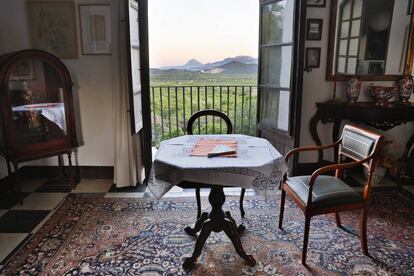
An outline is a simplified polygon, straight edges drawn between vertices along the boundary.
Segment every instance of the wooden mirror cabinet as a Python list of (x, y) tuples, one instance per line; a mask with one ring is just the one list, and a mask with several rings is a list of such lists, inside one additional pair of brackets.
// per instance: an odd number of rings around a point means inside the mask
[(11, 165), (13, 165), (17, 181), (15, 188), (20, 193), (18, 170), (19, 163), (58, 155), (59, 167), (63, 166), (62, 155), (67, 154), (69, 161), (69, 170), (70, 180), (72, 170), (71, 155), (73, 148), (78, 146), (76, 134), (72, 92), (72, 81), (69, 72), (65, 66), (58, 58), (47, 52), (40, 50), (25, 50), (17, 52), (9, 53), (0, 57), (0, 119), (1, 123), (0, 140), (0, 151), (6, 160), (9, 176), (12, 172)]

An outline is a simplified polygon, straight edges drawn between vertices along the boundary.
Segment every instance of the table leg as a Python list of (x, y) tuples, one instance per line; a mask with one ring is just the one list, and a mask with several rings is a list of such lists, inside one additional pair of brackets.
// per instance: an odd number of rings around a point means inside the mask
[(243, 248), (239, 234), (243, 232), (246, 228), (241, 224), (238, 228), (235, 220), (234, 220), (229, 212), (223, 213), (222, 207), (225, 201), (225, 195), (221, 186), (215, 186), (211, 188), (209, 196), (209, 201), (212, 207), (212, 210), (208, 216), (207, 213), (203, 213), (200, 219), (198, 220), (194, 229), (187, 227), (186, 230), (187, 234), (193, 235), (202, 229), (199, 236), (197, 239), (193, 253), (190, 258), (186, 258), (183, 264), (183, 268), (187, 270), (194, 268), (194, 263), (200, 254), (205, 243), (208, 237), (212, 231), (217, 232), (224, 231), (232, 242), (238, 254), (246, 261), (249, 266), (253, 266), (257, 263), (252, 256), (247, 254), (246, 253)]
[(236, 226), (231, 220), (226, 220), (223, 226), (223, 229), (226, 234), (230, 239), (231, 240), (236, 251), (247, 263), (250, 266), (255, 266), (256, 262), (252, 255), (248, 255), (244, 250), (241, 241), (239, 234), (239, 230)]
[(227, 218), (236, 226), (238, 234), (241, 235), (244, 231), (246, 229), (244, 225), (242, 225), (242, 224), (237, 227), (237, 223), (236, 222), (231, 215), (231, 213), (227, 211), (226, 213), (225, 211), (225, 217)]
[(204, 223), (209, 217), (208, 213), (204, 212), (203, 212), (200, 217), (196, 222), (194, 228), (192, 228), (189, 226), (184, 229), (186, 233), (192, 236), (195, 236), (202, 228)]
[(198, 237), (196, 242), (194, 251), (191, 257), (184, 260), (183, 267), (186, 270), (192, 269), (194, 267), (194, 263), (201, 253), (205, 243), (207, 239), (213, 230), (213, 224), (210, 220), (203, 223), (201, 231), (199, 237)]

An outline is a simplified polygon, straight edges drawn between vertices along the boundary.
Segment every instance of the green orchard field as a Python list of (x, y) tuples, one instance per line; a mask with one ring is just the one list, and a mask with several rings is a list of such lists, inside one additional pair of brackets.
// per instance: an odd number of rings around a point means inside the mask
[[(162, 140), (186, 134), (186, 125), (189, 118), (195, 111), (206, 109), (213, 109), (222, 111), (230, 117), (233, 125), (233, 133), (241, 133), (254, 135), (256, 130), (257, 94), (257, 74), (209, 74), (198, 72), (191, 72), (179, 70), (168, 70), (168, 72), (161, 74), (151, 74), (151, 105), (152, 137), (153, 145), (157, 146)], [(208, 117), (195, 122), (193, 126), (193, 130), (195, 134), (204, 133), (226, 133), (227, 129), (224, 122), (217, 118), (215, 119)]]

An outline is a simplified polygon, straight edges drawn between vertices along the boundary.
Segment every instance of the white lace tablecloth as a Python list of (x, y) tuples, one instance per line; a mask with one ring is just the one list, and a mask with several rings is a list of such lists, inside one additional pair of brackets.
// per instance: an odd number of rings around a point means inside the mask
[(65, 114), (64, 103), (41, 103), (39, 104), (33, 104), (14, 107), (12, 109), (13, 113), (14, 112), (40, 111), (43, 116), (49, 120), (54, 123), (64, 131), (66, 132), (66, 127)]
[[(175, 185), (185, 181), (217, 185), (240, 187), (248, 189), (253, 188), (257, 193), (266, 197), (271, 192), (277, 192), (279, 184), (287, 170), (287, 165), (282, 155), (265, 139), (243, 135), (187, 135), (163, 141), (157, 151), (148, 183), (148, 187), (154, 196), (159, 199)], [(213, 157), (213, 158), (190, 156), (190, 154), (197, 141), (202, 138), (212, 139), (216, 138), (234, 140), (238, 141), (236, 158), (222, 157)]]

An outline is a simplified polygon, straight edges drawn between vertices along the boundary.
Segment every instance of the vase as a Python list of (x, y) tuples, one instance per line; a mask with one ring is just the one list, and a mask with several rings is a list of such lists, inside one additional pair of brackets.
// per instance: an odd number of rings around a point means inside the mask
[(371, 85), (370, 90), (370, 92), (375, 104), (380, 106), (387, 105), (389, 100), (390, 99), (394, 96), (396, 89), (396, 87), (391, 87), (377, 86)]
[(348, 102), (355, 103), (357, 100), (359, 96), (361, 88), (361, 82), (359, 79), (359, 78), (354, 77), (350, 79), (347, 84), (346, 97), (348, 101)]
[(403, 103), (408, 103), (412, 93), (413, 93), (413, 80), (412, 76), (405, 76), (404, 78), (399, 81), (399, 90), (398, 97), (400, 102)]

